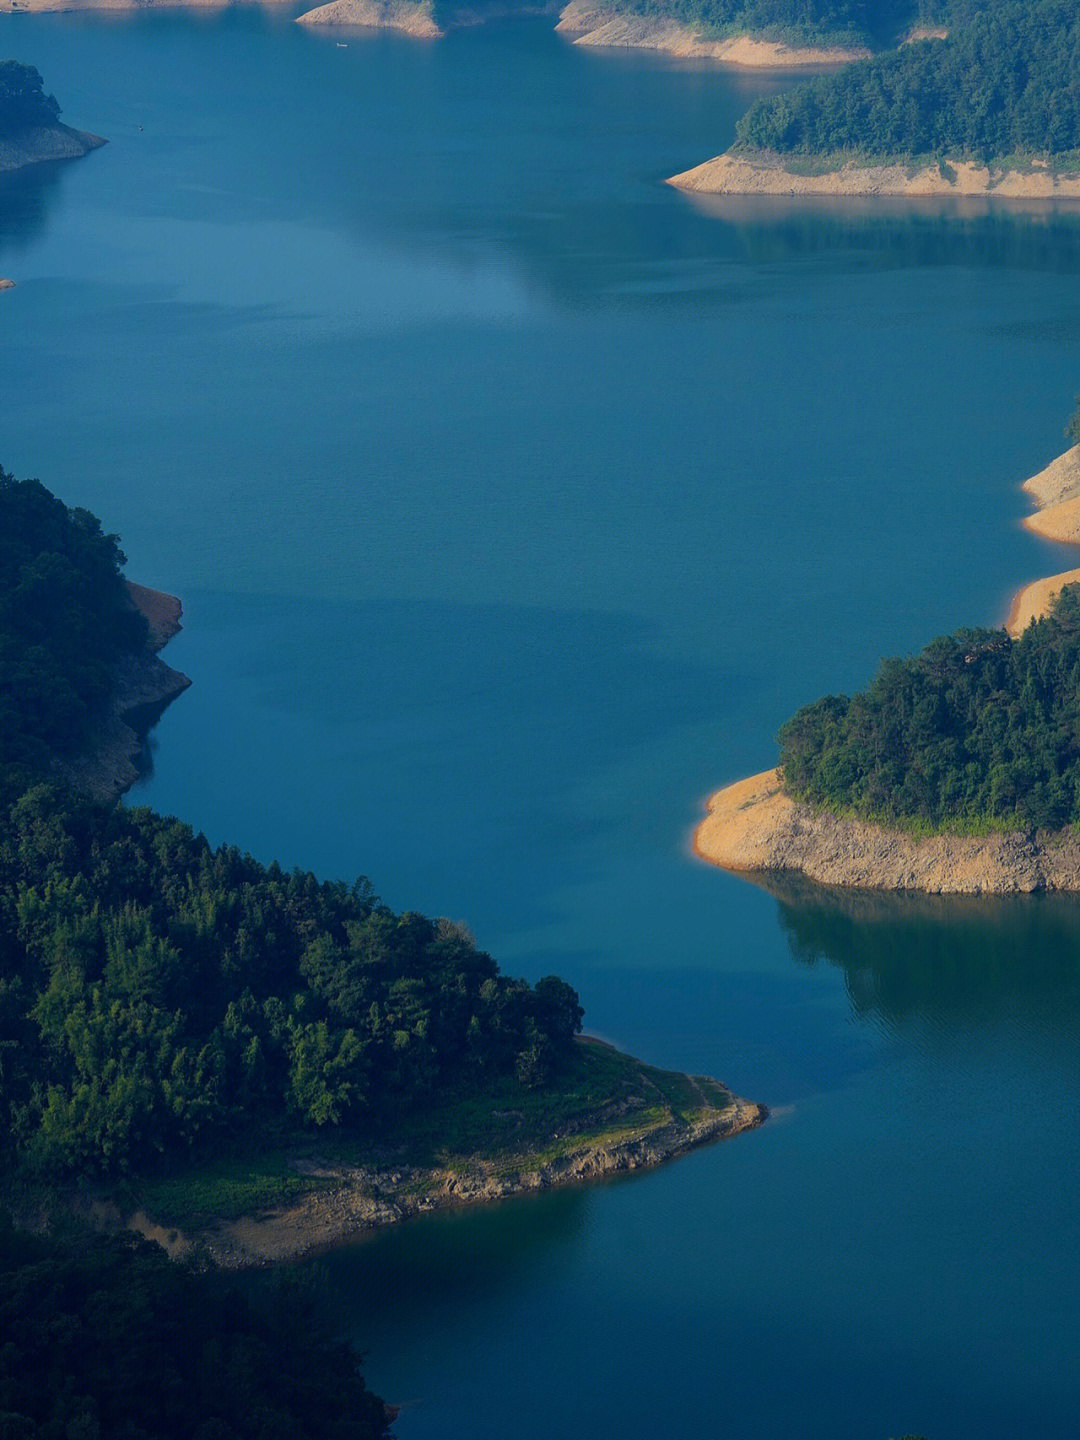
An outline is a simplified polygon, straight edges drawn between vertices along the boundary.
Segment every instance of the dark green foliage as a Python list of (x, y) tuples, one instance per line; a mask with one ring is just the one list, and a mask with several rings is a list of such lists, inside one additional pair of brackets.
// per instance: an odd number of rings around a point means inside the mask
[(350, 887), (262, 865), (232, 848), (213, 849), (187, 827), (149, 812), (107, 809), (41, 784), (11, 802), (0, 826), (0, 1101), (13, 1150), (52, 1173), (117, 1173), (147, 1168), (155, 1156), (180, 1157), (232, 1133), (237, 1126), (350, 1127), (370, 1133), (449, 1086), (468, 1091), (514, 1071), (531, 1084), (546, 1083), (580, 1027), (581, 1011), (572, 988), (551, 977), (532, 987), (500, 975), (495, 962), (455, 925), (385, 908), (364, 880)]
[(254, 1304), (235, 1291), (173, 1265), (158, 1247), (130, 1236), (111, 1238), (83, 1234), (70, 1243), (15, 1232), (0, 1216), (0, 1435), (10, 1440), (95, 1440), (105, 1436), (130, 1440), (370, 1440), (388, 1433), (383, 1402), (367, 1391), (353, 1352), (332, 1340), (297, 1285), (280, 1284)]
[(42, 77), (35, 68), (12, 60), (0, 61), (0, 139), (28, 128), (56, 125), (60, 112), (60, 107), (54, 97), (44, 95)]
[(781, 95), (756, 102), (738, 124), (737, 137), (741, 146), (786, 154), (825, 155), (841, 152), (880, 157), (932, 156), (989, 160), (996, 157), (1065, 155), (1080, 148), (1080, 14), (1072, 0), (1040, 0), (1033, 5), (1011, 0), (990, 6), (953, 6), (960, 20), (945, 41), (926, 41), (849, 67), (835, 76), (821, 77)]
[(757, 37), (805, 44), (822, 43), (851, 46), (890, 43), (915, 22), (937, 18), (938, 9), (926, 0), (630, 0), (619, 8), (646, 15), (673, 18), (705, 34), (728, 34), (747, 33)]
[(1077, 396), (1072, 413), (1069, 418), (1064, 431), (1066, 437), (1074, 444), (1080, 444), (1080, 396)]
[(913, 822), (930, 827), (1031, 826), (1057, 828), (1080, 821), (1080, 586), (1065, 587), (1052, 614), (1034, 623), (1014, 642), (1003, 631), (967, 630), (933, 641), (916, 658), (886, 660), (868, 690), (853, 697), (829, 696), (799, 711), (779, 732), (785, 787), (794, 797), (887, 822)]
[(75, 748), (110, 689), (117, 660), (147, 645), (146, 624), (128, 600), (119, 545), (88, 512), (68, 509), (35, 480), (19, 483), (0, 471), (0, 1088), (0, 1152), (52, 1174), (113, 1174), (147, 1169), (158, 1156), (178, 1161), (232, 1134), (347, 1126), (370, 1134), (449, 1085), (468, 1092), (514, 1072), (528, 1086), (546, 1085), (581, 1026), (577, 995), (558, 978), (530, 985), (506, 978), (459, 926), (382, 906), (365, 880), (350, 887), (263, 865), (227, 846), (215, 851), (183, 824), (150, 813), (99, 807), (39, 778), (51, 754)]
[(97, 519), (85, 510), (68, 508), (36, 480), (18, 482), (0, 468), (0, 767), (21, 766), (25, 772), (43, 771), (54, 754), (72, 754), (85, 742), (90, 725), (113, 693), (117, 661), (147, 647), (147, 625), (130, 601), (120, 570), (125, 561), (116, 536), (104, 534)]

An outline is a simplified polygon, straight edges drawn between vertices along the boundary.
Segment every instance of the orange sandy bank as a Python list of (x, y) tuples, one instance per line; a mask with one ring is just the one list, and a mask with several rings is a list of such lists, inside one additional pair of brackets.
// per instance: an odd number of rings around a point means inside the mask
[(1047, 539), (1063, 543), (1080, 544), (1080, 446), (1074, 446), (1051, 462), (1045, 469), (1024, 482), (1022, 489), (1034, 499), (1038, 509), (1024, 520), (1025, 527)]
[(913, 890), (931, 893), (1005, 894), (1047, 890), (1080, 890), (1080, 838), (1072, 832), (1017, 831), (981, 836), (936, 835), (918, 838), (868, 822), (813, 809), (784, 795), (777, 770), (769, 770), (718, 791), (708, 801), (708, 813), (694, 835), (694, 850), (702, 859), (728, 870), (749, 874), (781, 871), (798, 872), (821, 884), (888, 890)]
[(1033, 620), (1042, 618), (1049, 614), (1053, 603), (1062, 589), (1067, 585), (1080, 583), (1080, 569), (1075, 569), (1029, 583), (1016, 593), (1004, 626), (1011, 637), (1017, 638)]
[(952, 197), (985, 196), (1017, 200), (1080, 199), (1080, 174), (1059, 175), (1036, 161), (1028, 172), (987, 167), (961, 161), (939, 165), (911, 166), (903, 164), (861, 165), (852, 162), (817, 174), (799, 173), (786, 167), (780, 156), (724, 154), (667, 179), (667, 183), (685, 191), (705, 194), (809, 196), (869, 196)]

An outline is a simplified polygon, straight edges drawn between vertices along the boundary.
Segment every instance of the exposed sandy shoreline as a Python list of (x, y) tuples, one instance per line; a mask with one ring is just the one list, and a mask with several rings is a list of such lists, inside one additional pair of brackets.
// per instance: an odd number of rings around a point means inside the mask
[(851, 162), (819, 174), (802, 174), (786, 168), (780, 157), (725, 153), (668, 179), (667, 183), (686, 192), (705, 194), (803, 196), (873, 196), (948, 197), (988, 196), (1013, 200), (1080, 200), (1080, 174), (1056, 175), (1044, 164), (1034, 161), (1029, 172), (989, 168), (965, 161), (947, 162), (945, 166), (861, 165)]
[[(900, 831), (803, 805), (783, 793), (779, 771), (773, 769), (723, 788), (709, 798), (706, 817), (694, 832), (693, 849), (700, 858), (723, 868), (742, 873), (797, 872), (823, 885), (943, 893), (1002, 894), (1046, 890), (1080, 890), (1080, 836), (1075, 831), (1049, 832), (1019, 831), (981, 836), (938, 835), (916, 839)], [(1074, 446), (1021, 486), (1043, 508), (1024, 522), (1029, 528), (1054, 540), (1080, 544), (1080, 447)], [(1017, 638), (1033, 620), (1046, 616), (1062, 587), (1080, 582), (1080, 568), (1030, 582), (1015, 594), (1004, 627)]]
[(1034, 581), (1023, 587), (1014, 596), (1005, 624), (1005, 629), (1013, 638), (1017, 638), (1033, 620), (1041, 618), (1050, 612), (1053, 602), (1064, 586), (1080, 583), (1080, 569), (1074, 569), (1059, 574)]
[(109, 713), (100, 720), (95, 737), (85, 754), (58, 767), (60, 773), (70, 784), (100, 800), (113, 800), (130, 788), (146, 768), (145, 743), (147, 734), (169, 704), (191, 684), (191, 680), (159, 659), (157, 653), (181, 628), (182, 603), (176, 597), (128, 581), (128, 589), (133, 605), (146, 617), (150, 630), (151, 647), (145, 655), (129, 657), (118, 673), (116, 692)]
[[(12, 171), (29, 165), (55, 160), (78, 158), (108, 143), (101, 137), (58, 124), (54, 126), (29, 128), (13, 138), (0, 140), (0, 172)], [(0, 0), (0, 10), (5, 8)]]
[(633, 15), (589, 0), (570, 0), (561, 13), (556, 30), (576, 37), (574, 43), (580, 46), (654, 49), (682, 57), (707, 58), (738, 67), (783, 69), (840, 65), (871, 55), (869, 50), (852, 48), (794, 47), (745, 35), (719, 40), (701, 36), (689, 27), (671, 19)]
[(398, 30), (416, 38), (439, 38), (445, 33), (434, 20), (430, 0), (384, 0), (332, 0), (327, 4), (321, 5), (299, 16), (298, 23), (314, 26), (359, 26)]
[(734, 872), (796, 871), (821, 884), (889, 890), (914, 890), (938, 894), (1001, 894), (1080, 889), (1080, 837), (1072, 832), (1017, 831), (983, 836), (937, 835), (916, 839), (899, 831), (800, 805), (782, 792), (778, 772), (772, 769), (721, 789), (708, 800), (708, 813), (694, 834), (694, 850), (702, 859)]
[(1073, 446), (1053, 461), (1042, 471), (1025, 481), (1022, 488), (1036, 502), (1037, 510), (1022, 521), (1025, 527), (1049, 540), (1071, 544), (1080, 544), (1080, 446)]

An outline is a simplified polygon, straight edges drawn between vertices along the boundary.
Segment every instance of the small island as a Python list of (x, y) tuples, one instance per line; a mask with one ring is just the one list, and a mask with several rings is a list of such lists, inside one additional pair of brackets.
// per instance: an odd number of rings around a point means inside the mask
[(1003, 0), (972, 13), (959, 5), (947, 31), (924, 37), (752, 105), (736, 126), (736, 143), (729, 151), (670, 178), (668, 183), (684, 191), (711, 194), (836, 195), (956, 197), (982, 195), (1014, 200), (1080, 199), (1080, 117), (1070, 65), (1080, 43), (1080, 16), (1066, 0)]
[(60, 107), (54, 96), (45, 94), (41, 75), (34, 67), (11, 60), (0, 61), (0, 172), (12, 171), (29, 165), (62, 159), (78, 158), (107, 143), (100, 137), (74, 129), (59, 122)]

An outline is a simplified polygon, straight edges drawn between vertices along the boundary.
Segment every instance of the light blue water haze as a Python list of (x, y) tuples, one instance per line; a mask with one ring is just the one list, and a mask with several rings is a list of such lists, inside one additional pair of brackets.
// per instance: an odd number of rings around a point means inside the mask
[(367, 873), (390, 904), (463, 918), (510, 971), (572, 979), (595, 1031), (658, 1063), (714, 1074), (778, 1110), (768, 1128), (643, 1178), (414, 1224), (317, 1264), (336, 1323), (367, 1350), (371, 1384), (405, 1406), (401, 1437), (599, 1435), (870, 1440), (911, 1430), (940, 1440), (1076, 1434), (1078, 906), (1071, 898), (982, 903), (760, 890), (692, 862), (686, 843), (706, 791), (773, 762), (773, 731), (803, 701), (866, 681), (877, 661), (961, 624), (1000, 620), (1015, 585), (1075, 561), (1021, 532), (1019, 482), (1057, 453), (1078, 370), (1080, 219), (1070, 214), (691, 204), (661, 180), (725, 147), (745, 105), (791, 81), (567, 46), (543, 20), (460, 33), (434, 45), (352, 33), (345, 49), (276, 13), (237, 10), (209, 16), (0, 17), (3, 53), (37, 64), (73, 123), (111, 139), (85, 161), (0, 182), (0, 271), (19, 283), (3, 296), (2, 464), (93, 510), (123, 536), (132, 577), (183, 596), (187, 624), (168, 656), (196, 682), (158, 727), (153, 779), (130, 799), (180, 814), (211, 837), (332, 875)]

